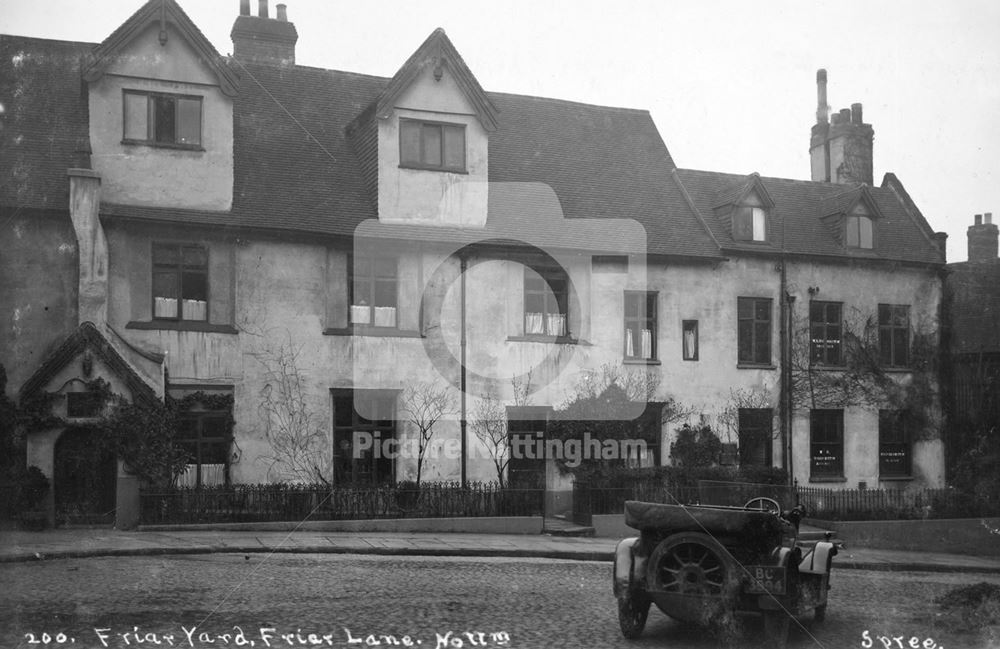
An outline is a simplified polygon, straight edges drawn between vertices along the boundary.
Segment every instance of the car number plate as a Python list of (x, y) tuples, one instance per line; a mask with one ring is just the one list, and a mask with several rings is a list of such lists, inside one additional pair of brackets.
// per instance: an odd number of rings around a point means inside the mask
[(746, 592), (751, 593), (781, 595), (785, 595), (785, 568), (772, 566), (755, 566), (751, 565), (746, 567), (750, 574), (749, 582)]

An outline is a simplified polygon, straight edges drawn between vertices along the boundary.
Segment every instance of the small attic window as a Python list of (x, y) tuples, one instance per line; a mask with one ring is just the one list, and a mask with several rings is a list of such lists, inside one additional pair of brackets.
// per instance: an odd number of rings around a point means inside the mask
[(457, 124), (400, 119), (400, 167), (457, 172), (466, 172), (466, 154), (465, 125)]
[(763, 207), (755, 206), (737, 206), (733, 213), (733, 233), (734, 239), (742, 241), (753, 241), (762, 242), (766, 241), (767, 219), (767, 213)]
[(850, 248), (867, 249), (873, 249), (873, 222), (867, 209), (860, 203), (846, 216), (845, 223), (846, 232), (845, 237), (846, 246)]
[(124, 108), (123, 112), (124, 142), (183, 148), (200, 148), (202, 131), (202, 97), (131, 91), (124, 91)]

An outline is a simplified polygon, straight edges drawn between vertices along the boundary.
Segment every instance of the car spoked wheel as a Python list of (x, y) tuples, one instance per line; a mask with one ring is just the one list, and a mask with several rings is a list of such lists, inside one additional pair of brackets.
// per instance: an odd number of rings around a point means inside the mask
[(641, 635), (646, 623), (651, 602), (644, 594), (632, 591), (627, 593), (618, 599), (618, 609), (621, 632), (626, 639), (636, 639)]
[(718, 597), (723, 594), (727, 575), (726, 564), (714, 549), (697, 542), (684, 542), (672, 546), (662, 555), (657, 568), (657, 578), (662, 591), (669, 593)]

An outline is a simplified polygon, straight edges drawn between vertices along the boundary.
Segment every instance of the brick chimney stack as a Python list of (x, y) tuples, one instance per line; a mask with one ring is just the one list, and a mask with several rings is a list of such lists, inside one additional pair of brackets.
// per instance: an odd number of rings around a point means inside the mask
[(827, 71), (821, 68), (817, 73), (817, 101), (816, 122), (811, 129), (810, 150), (812, 180), (821, 182), (873, 184), (873, 127), (863, 122), (862, 104), (856, 103), (831, 114), (827, 101)]
[(968, 228), (968, 261), (980, 263), (998, 261), (998, 226), (992, 222), (992, 213), (987, 212), (983, 215), (977, 214), (974, 218), (974, 224)]
[(258, 16), (250, 15), (250, 0), (240, 0), (240, 12), (232, 28), (231, 35), (234, 46), (234, 56), (239, 59), (251, 62), (279, 65), (295, 65), (295, 47), (298, 37), (294, 24), (288, 21), (286, 4), (276, 4), (276, 18), (269, 18), (268, 0), (258, 0)]

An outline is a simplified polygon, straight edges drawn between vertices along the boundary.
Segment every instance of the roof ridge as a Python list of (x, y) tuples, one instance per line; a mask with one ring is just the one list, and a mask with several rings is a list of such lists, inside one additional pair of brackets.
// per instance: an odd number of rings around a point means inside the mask
[(544, 96), (505, 92), (493, 91), (486, 91), (490, 95), (521, 98), (570, 105), (582, 106), (624, 112), (643, 114), (650, 114), (649, 109), (632, 108), (590, 103)]
[(718, 176), (731, 176), (735, 178), (744, 179), (748, 178), (755, 173), (761, 181), (775, 181), (820, 186), (825, 186), (835, 188), (843, 187), (845, 191), (857, 191), (863, 183), (836, 183), (821, 181), (773, 176), (768, 176), (762, 175), (757, 172), (747, 173), (725, 172), (702, 169), (682, 168), (677, 169), (681, 172), (687, 172)]
[(249, 61), (243, 60), (231, 54), (226, 54), (224, 58), (240, 64), (247, 67), (259, 67), (289, 70), (296, 70), (328, 72), (359, 77), (363, 77), (375, 80), (390, 81), (391, 77), (331, 68), (298, 64), (289, 65), (278, 63), (272, 63), (260, 61)]
[(7, 39), (14, 39), (32, 41), (42, 41), (54, 43), (61, 43), (73, 45), (96, 47), (99, 43), (88, 41), (79, 41), (63, 39), (58, 39), (14, 34), (0, 33), (0, 40)]

